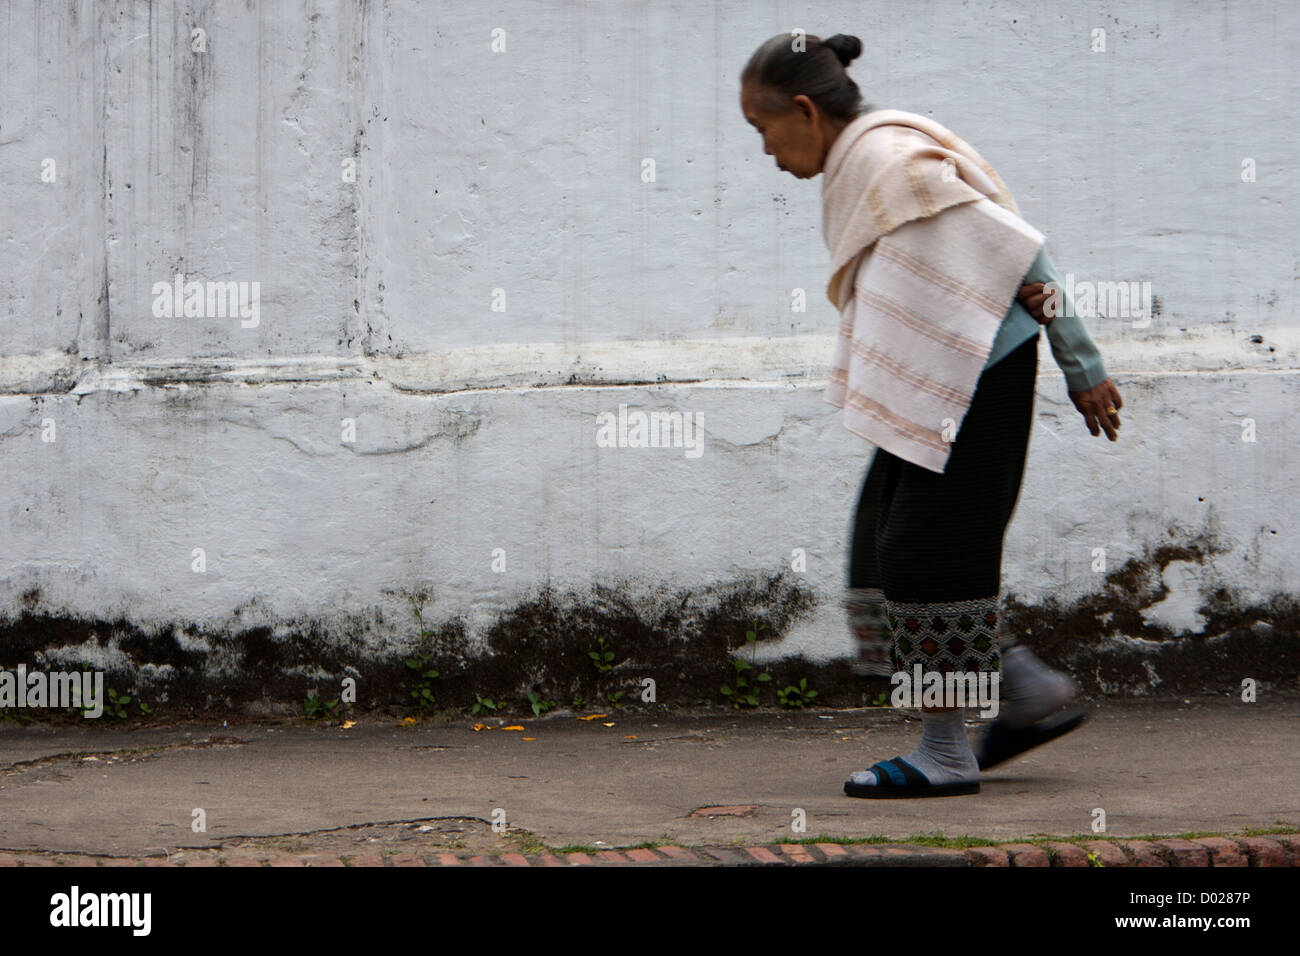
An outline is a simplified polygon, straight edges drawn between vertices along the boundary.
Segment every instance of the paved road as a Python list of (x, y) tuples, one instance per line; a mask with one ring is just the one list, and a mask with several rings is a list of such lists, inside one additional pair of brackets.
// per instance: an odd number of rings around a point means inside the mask
[[(618, 862), (598, 854), (655, 840), (686, 847), (733, 848), (739, 862), (772, 862), (741, 847), (771, 847), (787, 839), (881, 837), (897, 840), (937, 833), (1010, 843), (1039, 835), (1094, 837), (1095, 810), (1104, 810), (1107, 838), (1199, 832), (1238, 834), (1250, 828), (1300, 827), (1300, 696), (1243, 703), (1228, 697), (1169, 701), (1106, 701), (1078, 731), (985, 774), (981, 794), (940, 799), (871, 801), (846, 797), (841, 786), (849, 773), (914, 747), (920, 723), (903, 712), (884, 709), (638, 716), (620, 714), (584, 721), (569, 713), (519, 722), (488, 720), (492, 728), (474, 731), (472, 717), (453, 724), (398, 726), (392, 718), (362, 717), (354, 727), (207, 723), (131, 729), (97, 722), (61, 728), (0, 725), (0, 848), (34, 861), (42, 853), (123, 857), (242, 858), (249, 853), (353, 861), (407, 857), (434, 864), (462, 860), (511, 863), (542, 849), (581, 845), (591, 861)], [(842, 854), (814, 846), (810, 862), (836, 862)], [(191, 829), (195, 808), (203, 811), (206, 831)], [(864, 860), (891, 855), (879, 853), (847, 852)], [(673, 857), (660, 848), (642, 861)], [(971, 863), (979, 855), (951, 851)], [(970, 727), (973, 742), (984, 727)]]

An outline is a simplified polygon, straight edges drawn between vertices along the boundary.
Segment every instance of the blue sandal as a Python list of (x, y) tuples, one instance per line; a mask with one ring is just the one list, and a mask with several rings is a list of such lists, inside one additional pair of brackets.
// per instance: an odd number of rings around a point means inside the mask
[(933, 797), (980, 793), (980, 781), (934, 785), (914, 767), (899, 756), (890, 760), (878, 762), (867, 769), (876, 774), (878, 783), (874, 786), (854, 783), (851, 779), (844, 784), (844, 792), (849, 796), (867, 798), (890, 798)]

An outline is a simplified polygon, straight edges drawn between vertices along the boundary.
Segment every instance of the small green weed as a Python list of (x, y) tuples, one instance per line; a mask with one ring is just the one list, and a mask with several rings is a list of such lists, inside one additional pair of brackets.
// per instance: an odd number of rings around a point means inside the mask
[(540, 695), (535, 692), (530, 690), (527, 695), (530, 705), (535, 716), (538, 716), (551, 710), (556, 706), (556, 702), (543, 699)]
[(426, 653), (418, 655), (405, 661), (406, 667), (413, 672), (416, 683), (410, 694), (414, 702), (413, 709), (421, 715), (425, 715), (432, 711), (437, 701), (432, 691), (432, 680), (439, 676), (439, 672), (430, 666), (432, 661), (432, 655)]
[(413, 703), (406, 716), (420, 715), (426, 716), (433, 712), (436, 706), (436, 698), (432, 689), (432, 681), (439, 677), (439, 671), (432, 666), (433, 656), (429, 651), (430, 639), (437, 636), (435, 631), (424, 626), (420, 605), (413, 595), (412, 599), (412, 612), (418, 623), (419, 646), (420, 652), (404, 662), (415, 683), (409, 693)]
[(304, 708), (306, 717), (312, 719), (332, 719), (341, 704), (340, 699), (336, 698), (331, 702), (324, 701), (314, 690), (305, 700)]
[(118, 695), (114, 689), (109, 688), (106, 693), (107, 699), (103, 707), (103, 712), (117, 719), (126, 719), (128, 715), (126, 708), (132, 701), (132, 697), (128, 695)]
[[(152, 716), (152, 709), (142, 700), (127, 694), (120, 694), (113, 688), (109, 687), (104, 691), (102, 703), (102, 713), (119, 720), (124, 720), (131, 716), (129, 705), (135, 704), (136, 716), (143, 717)], [(89, 662), (81, 661), (80, 666), (81, 670), (88, 675), (94, 670)], [(83, 701), (79, 709), (86, 715), (90, 709)]]
[(817, 690), (808, 690), (806, 678), (801, 678), (798, 686), (791, 685), (783, 690), (778, 690), (777, 695), (779, 703), (783, 706), (799, 709), (806, 707), (818, 694)]
[(600, 672), (606, 672), (612, 669), (615, 655), (613, 650), (608, 648), (606, 640), (603, 636), (598, 639), (599, 651), (589, 651), (588, 656), (592, 659), (594, 667)]
[(765, 672), (747, 676), (747, 672), (756, 670), (756, 647), (759, 631), (766, 628), (766, 623), (761, 624), (755, 619), (753, 628), (746, 633), (746, 643), (754, 645), (753, 662), (746, 661), (742, 658), (733, 658), (732, 662), (735, 672), (734, 688), (724, 684), (720, 689), (722, 694), (730, 700), (735, 708), (743, 706), (756, 707), (759, 703), (758, 693), (761, 684), (771, 680), (771, 675)]

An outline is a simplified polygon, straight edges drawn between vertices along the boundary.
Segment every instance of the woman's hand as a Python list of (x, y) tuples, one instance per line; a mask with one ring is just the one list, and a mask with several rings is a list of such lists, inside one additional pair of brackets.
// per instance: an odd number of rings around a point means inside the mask
[(1086, 425), (1093, 436), (1098, 436), (1099, 428), (1104, 429), (1110, 441), (1115, 441), (1117, 437), (1116, 432), (1120, 426), (1118, 412), (1122, 407), (1122, 400), (1116, 387), (1109, 378), (1092, 388), (1085, 391), (1067, 393), (1078, 411), (1084, 416)]
[(1049, 325), (1052, 319), (1045, 314), (1043, 306), (1050, 295), (1045, 291), (1045, 284), (1040, 282), (1032, 284), (1022, 285), (1017, 293), (1017, 297), (1025, 309), (1042, 325)]

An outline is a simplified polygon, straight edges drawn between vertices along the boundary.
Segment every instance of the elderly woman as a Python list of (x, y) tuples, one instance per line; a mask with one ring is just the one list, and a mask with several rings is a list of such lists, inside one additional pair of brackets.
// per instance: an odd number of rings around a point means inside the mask
[(922, 706), (922, 739), (917, 750), (851, 775), (844, 792), (855, 797), (941, 796), (979, 792), (979, 772), (1071, 730), (1085, 718), (1081, 707), (1062, 711), (1079, 692), (1074, 680), (1044, 665), (1002, 628), (999, 597), (1002, 542), (1018, 497), (1032, 420), (1040, 324), (1046, 326), (1053, 355), (1065, 374), (1069, 394), (1091, 433), (1115, 440), (1122, 400), (1062, 289), (1041, 235), (1020, 217), (1010, 190), (971, 146), (937, 122), (915, 114), (867, 107), (844, 67), (862, 52), (858, 38), (777, 35), (756, 50), (741, 75), (741, 107), (779, 168), (803, 180), (823, 173), (823, 229), (832, 259), (828, 295), (843, 317), (826, 400), (844, 409), (845, 427), (876, 445), (854, 518), (846, 607), (860, 647), (855, 672), (864, 675), (931, 673), (1000, 674), (999, 711), (977, 759), (966, 737), (963, 709), (947, 699)]

